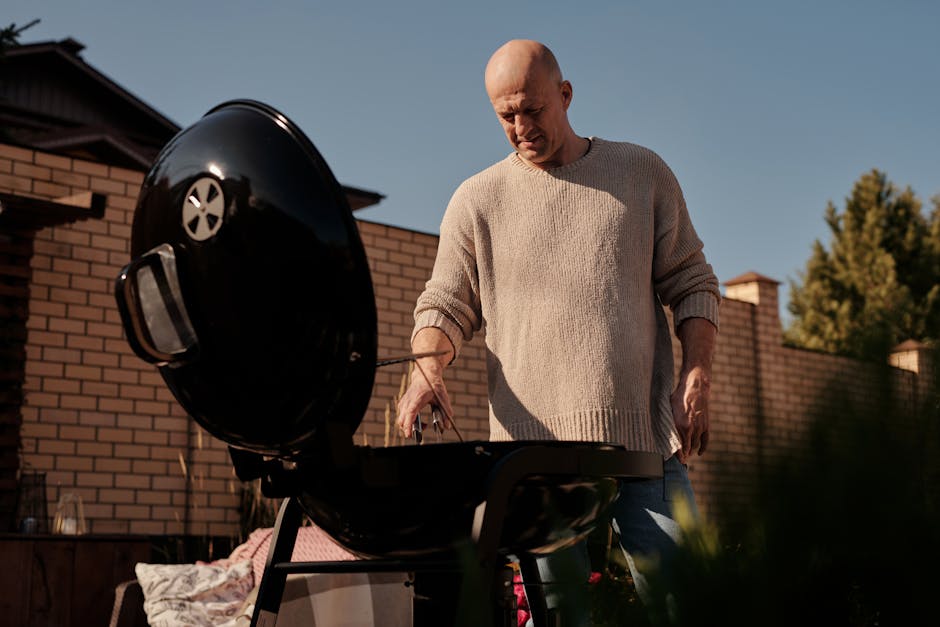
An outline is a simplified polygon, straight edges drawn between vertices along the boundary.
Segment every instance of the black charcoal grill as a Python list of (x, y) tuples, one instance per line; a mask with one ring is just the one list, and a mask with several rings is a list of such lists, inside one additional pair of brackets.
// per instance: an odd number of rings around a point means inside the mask
[[(261, 477), (266, 495), (285, 497), (251, 625), (273, 625), (288, 572), (397, 571), (420, 573), (453, 574), (454, 590), (442, 592), (438, 584), (423, 611), (415, 604), (415, 624), (501, 625), (512, 619), (512, 598), (504, 568), (507, 556), (547, 553), (586, 537), (617, 495), (619, 480), (660, 476), (660, 456), (626, 451), (612, 444), (561, 442), (467, 442), (382, 448), (354, 445), (352, 437), (366, 410), (375, 377), (377, 336), (375, 301), (365, 252), (343, 192), (320, 154), (297, 126), (273, 108), (255, 101), (232, 101), (220, 105), (169, 141), (143, 182), (133, 224), (130, 263), (122, 270), (114, 288), (128, 340), (135, 353), (156, 366), (178, 401), (203, 428), (229, 445), (236, 474), (245, 481)], [(291, 563), (290, 556), (303, 514), (363, 561), (335, 563)]]

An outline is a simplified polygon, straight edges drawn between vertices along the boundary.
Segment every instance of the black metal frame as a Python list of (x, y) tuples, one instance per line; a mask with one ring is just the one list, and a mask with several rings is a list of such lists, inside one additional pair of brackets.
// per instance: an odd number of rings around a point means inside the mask
[[(506, 573), (506, 563), (499, 544), (513, 488), (526, 477), (552, 475), (594, 477), (615, 477), (625, 480), (645, 479), (662, 476), (662, 460), (659, 455), (618, 450), (561, 449), (533, 445), (523, 446), (501, 459), (490, 472), (485, 499), (477, 508), (470, 537), (475, 547), (477, 572), (468, 574), (476, 579), (476, 591), (490, 595), (492, 613), (475, 616), (465, 627), (502, 627), (515, 624), (515, 598), (512, 593), (512, 577)], [(335, 562), (290, 562), (296, 538), (303, 519), (303, 512), (296, 496), (290, 494), (283, 502), (278, 515), (250, 627), (275, 627), (287, 574), (355, 572), (391, 572), (434, 573), (466, 574), (467, 563), (448, 556), (434, 559), (375, 559)], [(541, 599), (530, 599), (530, 608), (537, 624), (546, 624), (547, 612)], [(467, 599), (465, 589), (460, 596), (460, 606), (479, 608), (480, 599)], [(457, 620), (464, 618), (458, 608)]]
[[(279, 512), (252, 618), (251, 627), (275, 627), (288, 574), (400, 572), (413, 574), (410, 585), (417, 588), (420, 576), (432, 573), (436, 576), (443, 576), (456, 583), (461, 572), (461, 564), (454, 559), (378, 559), (324, 562), (294, 562), (290, 561), (298, 531), (304, 517), (296, 497), (288, 497), (284, 501)], [(482, 586), (493, 588), (493, 596), (502, 591), (501, 596), (493, 606), (492, 616), (483, 618), (491, 622), (482, 622), (476, 617), (465, 626), (496, 627), (516, 627), (516, 607), (512, 587), (512, 571), (507, 567), (491, 573), (481, 568), (479, 574)], [(442, 625), (449, 623), (441, 621), (439, 607), (424, 608), (427, 615), (432, 618), (414, 624)]]

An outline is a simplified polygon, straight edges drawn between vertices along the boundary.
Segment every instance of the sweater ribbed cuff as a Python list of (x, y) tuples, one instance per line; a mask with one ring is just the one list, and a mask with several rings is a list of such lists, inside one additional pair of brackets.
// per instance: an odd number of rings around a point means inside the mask
[(454, 354), (451, 363), (456, 359), (462, 346), (463, 338), (463, 333), (461, 328), (450, 318), (438, 310), (425, 310), (415, 316), (415, 326), (411, 336), (411, 341), (413, 342), (416, 334), (423, 328), (434, 327), (442, 331), (450, 341), (453, 346)]
[(715, 296), (712, 292), (703, 291), (701, 292), (694, 292), (685, 297), (678, 305), (673, 313), (674, 323), (674, 329), (677, 329), (685, 319), (692, 318), (703, 318), (709, 320), (716, 328), (719, 328), (719, 298)]

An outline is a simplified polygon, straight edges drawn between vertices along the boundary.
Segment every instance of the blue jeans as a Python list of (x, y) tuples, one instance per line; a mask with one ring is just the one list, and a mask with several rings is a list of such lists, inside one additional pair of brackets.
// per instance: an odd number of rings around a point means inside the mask
[[(694, 496), (686, 468), (674, 456), (664, 462), (662, 479), (622, 482), (619, 497), (612, 506), (611, 523), (620, 536), (620, 542), (641, 600), (649, 597), (644, 570), (650, 558), (656, 559), (660, 570), (667, 578), (670, 561), (677, 545), (679, 527), (673, 518), (672, 507), (677, 498), (684, 498), (696, 515)], [(586, 582), (590, 574), (590, 564), (586, 543), (581, 542), (574, 546), (548, 555), (535, 558), (519, 558), (527, 597), (535, 619), (534, 627), (551, 627), (555, 624), (577, 626), (590, 625), (590, 621)], [(537, 622), (541, 611), (552, 617), (546, 626)]]

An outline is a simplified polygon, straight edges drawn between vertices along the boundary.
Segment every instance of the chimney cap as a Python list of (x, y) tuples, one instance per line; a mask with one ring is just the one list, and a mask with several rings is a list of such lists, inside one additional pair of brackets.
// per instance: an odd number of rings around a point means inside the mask
[(927, 344), (913, 339), (909, 339), (895, 346), (892, 350), (892, 352), (902, 352), (920, 350), (930, 348)]
[(750, 271), (735, 277), (723, 283), (726, 286), (734, 286), (743, 284), (756, 282), (761, 283), (767, 283), (775, 285), (780, 285), (780, 282), (776, 280), (752, 271)]

